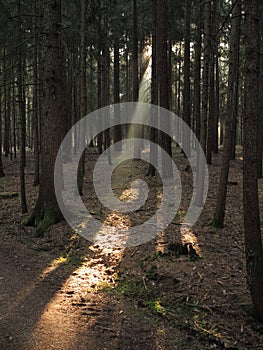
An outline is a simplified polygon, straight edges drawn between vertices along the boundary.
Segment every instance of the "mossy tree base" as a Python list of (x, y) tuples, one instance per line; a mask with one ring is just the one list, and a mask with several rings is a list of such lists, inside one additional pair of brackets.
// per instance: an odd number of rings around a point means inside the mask
[(211, 226), (215, 228), (223, 229), (224, 227), (223, 223), (218, 221), (219, 220), (213, 219), (211, 223)]
[(34, 226), (36, 227), (36, 231), (35, 233), (36, 237), (43, 237), (45, 233), (50, 226), (55, 224), (59, 222), (61, 219), (61, 215), (59, 212), (58, 214), (56, 210), (50, 208), (46, 208), (42, 213), (43, 214), (36, 212), (38, 211), (33, 211), (23, 222), (24, 227), (25, 226)]

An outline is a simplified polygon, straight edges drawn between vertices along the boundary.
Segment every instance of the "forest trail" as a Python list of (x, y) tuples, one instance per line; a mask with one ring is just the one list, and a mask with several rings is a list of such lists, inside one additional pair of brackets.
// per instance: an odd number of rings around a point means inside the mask
[[(193, 261), (189, 257), (167, 249), (169, 243), (180, 242), (179, 224), (187, 208), (191, 177), (185, 170), (187, 162), (179, 152), (175, 152), (176, 162), (182, 174), (183, 187), (186, 194), (175, 221), (163, 236), (137, 247), (107, 250), (88, 242), (74, 234), (65, 222), (53, 226), (43, 238), (35, 238), (34, 229), (22, 227), (19, 198), (6, 198), (1, 201), (0, 291), (0, 348), (6, 350), (42, 350), (46, 349), (67, 350), (92, 350), (96, 349), (117, 350), (155, 350), (230, 349), (263, 349), (263, 329), (248, 313), (251, 302), (246, 286), (242, 223), (241, 189), (242, 168), (239, 159), (232, 163), (230, 178), (233, 184), (229, 189), (226, 226), (223, 230), (217, 230), (209, 224), (215, 203), (215, 191), (221, 159), (216, 158), (209, 170), (211, 184), (205, 209), (189, 241), (194, 240), (203, 258)], [(89, 202), (87, 193), (91, 193), (89, 168), (95, 164), (96, 156), (92, 153), (88, 159), (86, 179), (87, 192), (83, 196), (86, 204), (99, 219), (115, 222), (121, 219), (117, 216), (111, 216), (93, 199)], [(5, 160), (6, 178), (0, 181), (0, 190), (17, 191), (19, 182), (18, 173), (15, 168), (18, 164)], [(29, 155), (27, 181), (28, 203), (33, 206), (37, 190), (32, 187), (32, 163)], [(135, 176), (145, 173), (145, 164), (137, 161), (132, 171)], [(129, 196), (129, 191), (124, 191), (123, 175), (118, 184), (119, 191)], [(156, 203), (150, 199), (147, 205), (150, 212), (156, 208)], [(134, 213), (131, 221), (138, 222), (142, 213)], [(158, 178), (153, 180), (155, 189), (158, 184)]]
[[(106, 299), (99, 290), (108, 282), (112, 282), (112, 276), (114, 263), (112, 256), (109, 260), (99, 254), (92, 253), (90, 257), (85, 256), (85, 261), (79, 261), (75, 260), (69, 264), (61, 257), (49, 263), (46, 257), (25, 247), (17, 241), (8, 239), (0, 248), (0, 293), (1, 299), (0, 308), (1, 322), (0, 349), (22, 349), (26, 350), (35, 349), (118, 349), (116, 341), (118, 330), (118, 314), (121, 315), (120, 305), (115, 301)], [(80, 263), (81, 267), (77, 267)]]

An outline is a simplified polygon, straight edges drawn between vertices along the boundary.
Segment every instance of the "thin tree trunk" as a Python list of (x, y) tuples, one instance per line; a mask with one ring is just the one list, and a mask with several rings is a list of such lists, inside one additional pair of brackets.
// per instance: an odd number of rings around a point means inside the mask
[(120, 99), (120, 38), (118, 26), (118, 17), (115, 18), (114, 27), (114, 103), (117, 104), (114, 108), (114, 117), (116, 124), (120, 124), (114, 127), (113, 132), (113, 137), (114, 143), (115, 143), (119, 142), (118, 145), (114, 146), (116, 151), (121, 151), (122, 149), (122, 145), (119, 141), (123, 140), (122, 139), (122, 129), (120, 123), (121, 122), (120, 117), (120, 105), (119, 107)]
[(232, 23), (230, 43), (229, 71), (228, 82), (228, 90), (227, 113), (225, 123), (224, 143), (223, 152), (223, 163), (221, 171), (219, 184), (217, 198), (217, 202), (216, 209), (214, 217), (214, 223), (216, 227), (222, 228), (224, 224), (225, 208), (226, 204), (227, 186), (229, 171), (230, 159), (231, 153), (233, 120), (236, 106), (236, 97), (237, 81), (239, 66), (237, 65), (239, 53), (240, 25), (240, 19), (241, 9), (240, 4), (238, 1), (233, 8), (232, 17)]
[(201, 120), (200, 139), (200, 143), (202, 147), (205, 154), (207, 153), (207, 123), (208, 107), (209, 85), (209, 80), (210, 58), (210, 28), (211, 6), (211, 0), (205, 1), (204, 8), (205, 17), (204, 22), (204, 55), (203, 66), (202, 85), (203, 83), (202, 90), (202, 105)]
[[(102, 23), (101, 15), (99, 15), (99, 19), (98, 36), (98, 45), (97, 64), (97, 107), (99, 110), (102, 106), (102, 59), (101, 55), (102, 45), (102, 33), (101, 29)], [(98, 153), (102, 155), (103, 149), (103, 132), (102, 132), (97, 135), (97, 141)]]
[[(153, 12), (153, 16), (152, 21), (153, 25), (152, 34), (152, 62), (151, 85), (151, 104), (156, 106), (158, 103), (158, 91), (156, 63), (157, 58), (156, 55), (156, 23), (157, 19), (156, 4), (156, 0), (152, 0)], [(157, 164), (157, 156), (155, 147), (150, 143), (150, 162), (149, 166), (148, 175), (152, 177), (156, 175), (156, 169), (152, 164)], [(157, 117), (159, 117), (155, 115), (155, 107), (153, 109), (151, 117), (155, 125), (156, 123), (156, 128), (151, 126), (150, 133), (150, 140), (152, 143), (156, 143), (158, 138), (157, 128), (158, 126)]]
[(209, 112), (208, 127), (207, 150), (207, 163), (211, 165), (212, 161), (213, 145), (217, 128), (216, 109), (216, 100), (215, 102), (216, 94), (216, 89), (215, 80), (216, 76), (215, 71), (216, 67), (217, 51), (218, 51), (217, 46), (218, 46), (216, 34), (218, 30), (217, 26), (218, 10), (218, 0), (214, 0), (213, 2), (211, 19), (210, 42), (211, 51), (210, 56), (210, 66), (209, 89)]
[[(13, 143), (14, 157), (16, 160), (17, 154), (17, 132), (16, 128), (17, 122), (16, 124), (17, 114), (16, 102), (15, 98), (16, 94), (16, 90), (15, 83), (13, 83), (12, 90), (12, 112), (13, 130)], [(13, 82), (14, 80), (15, 72), (14, 69), (12, 74), (13, 76)]]
[[(2, 155), (2, 109), (1, 107), (2, 99), (0, 98), (0, 177), (4, 177), (5, 175), (3, 166)], [(1, 87), (0, 89), (0, 95), (1, 97)]]
[[(191, 10), (192, 0), (185, 0), (185, 33), (184, 56), (184, 79), (183, 102), (183, 119), (186, 124), (191, 128), (191, 97), (190, 74), (190, 32)], [(190, 154), (190, 133), (188, 129), (184, 128), (183, 133), (183, 148), (187, 154)]]
[[(139, 74), (138, 51), (138, 23), (137, 4), (137, 0), (132, 0), (132, 7), (133, 29), (133, 37), (132, 60), (132, 71), (133, 93), (133, 101), (136, 102), (138, 101), (139, 93)], [(136, 159), (140, 158), (141, 152), (141, 148), (142, 146), (140, 142), (135, 142), (134, 149), (134, 158)], [(133, 137), (138, 138), (142, 137), (141, 136), (142, 129), (140, 125), (133, 125)]]
[[(168, 46), (167, 42), (168, 36), (167, 20), (166, 18), (168, 9), (168, 5), (167, 0), (157, 0), (157, 9), (156, 42), (157, 68), (158, 85), (159, 105), (165, 109), (169, 109), (169, 90), (168, 85), (169, 81), (168, 76)], [(159, 141), (161, 148), (167, 152), (170, 157), (172, 156), (171, 139), (169, 136), (161, 132), (160, 131), (159, 137)], [(172, 167), (170, 163), (168, 164), (164, 163), (164, 159), (162, 159), (162, 168), (164, 172), (163, 175), (164, 178), (170, 178), (172, 175)], [(164, 124), (165, 123), (160, 116), (160, 124), (165, 127), (169, 128), (169, 126)]]
[[(110, 101), (110, 93), (109, 95), (110, 87), (110, 55), (109, 46), (107, 38), (107, 34), (109, 30), (108, 27), (108, 16), (107, 9), (104, 14), (103, 23), (103, 27), (104, 33), (103, 37), (102, 54), (103, 59), (102, 70), (102, 107), (105, 107), (109, 105)], [(109, 164), (111, 164), (110, 145), (110, 131), (111, 130), (107, 129), (104, 132), (104, 149), (106, 150), (108, 157)], [(103, 118), (107, 118), (109, 116), (105, 115), (104, 114)]]
[(8, 87), (7, 72), (6, 57), (8, 53), (5, 47), (4, 46), (3, 53), (3, 73), (4, 95), (4, 151), (5, 157), (8, 157), (9, 153), (9, 141), (10, 123), (10, 114), (8, 114)]
[[(81, 0), (81, 17), (80, 40), (80, 72), (81, 70), (80, 77), (80, 118), (85, 118), (87, 111), (87, 103), (86, 72), (86, 16), (86, 0)], [(78, 168), (78, 190), (81, 196), (83, 193), (83, 183), (85, 171), (85, 149), (81, 156)], [(83, 128), (80, 132), (80, 143), (84, 145), (86, 136), (85, 133), (87, 128)]]
[(181, 61), (182, 51), (181, 53), (182, 49), (181, 42), (179, 44), (178, 61), (179, 59), (178, 68), (178, 80), (177, 97), (177, 113), (179, 117), (181, 114), (181, 69), (182, 65)]
[(38, 108), (38, 61), (37, 30), (37, 0), (34, 0), (33, 11), (34, 15), (33, 40), (34, 60), (33, 65), (33, 110), (32, 118), (33, 126), (32, 124), (33, 130), (34, 153), (34, 162), (34, 186), (38, 186), (40, 181), (39, 174), (40, 169), (39, 158), (39, 130), (38, 125), (39, 127)]
[[(25, 185), (25, 178), (26, 156), (26, 121), (25, 98), (23, 89), (24, 81), (24, 69), (22, 48), (20, 44), (18, 52), (18, 92), (19, 108), (20, 132), (20, 186), (21, 206), (22, 214), (27, 212), (26, 192)], [(22, 31), (23, 29), (22, 24), (21, 1), (22, 0), (18, 0), (19, 27), (20, 39), (20, 43), (22, 40)]]
[(198, 140), (200, 141), (200, 115), (201, 109), (200, 111), (201, 103), (201, 91), (200, 87), (201, 73), (201, 51), (202, 47), (201, 36), (201, 8), (202, 7), (198, 6), (197, 20), (196, 27), (197, 25), (196, 34), (196, 40), (194, 49), (195, 53), (194, 70), (194, 92), (193, 111), (195, 126), (195, 133)]
[(220, 108), (220, 79), (219, 64), (218, 49), (217, 47), (216, 60), (216, 65), (215, 70), (216, 68), (215, 87), (215, 123), (216, 127), (214, 128), (213, 147), (213, 152), (214, 154), (218, 154), (218, 144), (219, 140), (218, 129), (219, 122)]
[[(233, 102), (234, 106), (233, 113), (233, 120), (231, 146), (231, 150), (230, 159), (233, 160), (235, 159), (236, 155), (237, 132), (238, 113), (239, 107), (238, 109), (239, 99), (239, 79), (240, 77), (239, 68), (235, 69), (236, 75), (235, 85), (233, 88)], [(238, 5), (240, 5), (236, 14), (236, 31), (235, 35), (236, 37), (236, 41), (238, 44), (238, 49), (236, 53), (235, 62), (235, 66), (239, 67), (240, 57), (240, 46), (241, 24), (241, 4)]]

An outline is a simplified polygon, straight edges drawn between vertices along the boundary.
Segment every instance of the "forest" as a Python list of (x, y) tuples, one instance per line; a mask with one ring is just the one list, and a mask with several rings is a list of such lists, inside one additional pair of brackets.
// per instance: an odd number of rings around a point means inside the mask
[(257, 0), (0, 0), (0, 256), (0, 350), (97, 350), (197, 350), (210, 349), (263, 350), (263, 247), (262, 243), (263, 187), (263, 2)]

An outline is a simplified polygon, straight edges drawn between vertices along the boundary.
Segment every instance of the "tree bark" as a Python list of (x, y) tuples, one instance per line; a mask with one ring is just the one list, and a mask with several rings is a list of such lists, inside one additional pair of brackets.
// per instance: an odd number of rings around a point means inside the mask
[[(169, 90), (168, 83), (169, 85), (168, 68), (168, 54), (167, 56), (168, 48), (168, 32), (167, 21), (168, 5), (167, 0), (157, 0), (157, 13), (156, 36), (156, 44), (157, 66), (158, 93), (159, 97), (159, 105), (165, 109), (169, 109)], [(159, 143), (162, 149), (166, 151), (170, 157), (172, 156), (171, 139), (170, 137), (162, 132), (159, 132)], [(172, 175), (172, 164), (165, 164), (162, 158), (162, 168), (164, 171), (163, 178), (170, 178)], [(160, 124), (164, 126), (170, 128), (165, 124), (160, 115)]]
[(33, 26), (33, 48), (34, 52), (33, 71), (33, 108), (32, 119), (34, 150), (34, 162), (35, 160), (34, 167), (34, 186), (38, 186), (40, 181), (40, 176), (39, 178), (40, 172), (39, 145), (39, 133), (38, 102), (38, 95), (39, 91), (38, 86), (39, 79), (38, 78), (38, 56), (37, 25), (37, 0), (34, 0), (33, 9), (34, 16), (33, 21), (34, 21)]
[[(120, 99), (120, 38), (118, 26), (118, 18), (117, 16), (114, 20), (114, 103), (117, 104), (114, 108), (114, 115), (115, 121), (118, 125), (115, 126), (113, 130), (113, 135), (114, 143), (116, 143), (122, 140), (122, 129), (120, 123), (121, 122), (120, 117), (120, 105), (119, 107)], [(121, 143), (117, 143), (119, 144), (114, 146), (116, 151), (121, 151), (122, 147)]]
[(247, 268), (247, 280), (256, 314), (259, 320), (263, 323), (263, 254), (260, 224), (258, 194), (257, 165), (257, 134), (258, 122), (259, 100), (258, 96), (259, 82), (260, 45), (259, 34), (259, 0), (245, 0), (245, 58), (245, 92), (243, 130), (244, 136), (244, 159), (243, 174), (244, 178), (243, 183), (244, 219), (246, 260)]
[[(152, 31), (152, 61), (151, 84), (151, 104), (156, 106), (158, 103), (158, 95), (157, 72), (157, 68), (156, 63), (157, 59), (156, 54), (156, 23), (157, 19), (156, 4), (156, 0), (153, 0), (152, 3), (153, 8), (152, 23), (153, 28)], [(148, 175), (151, 177), (155, 176), (156, 172), (155, 168), (152, 164), (156, 164), (157, 160), (157, 156), (155, 147), (150, 143), (150, 162), (149, 166)], [(158, 140), (158, 134), (157, 129), (158, 125), (157, 118), (157, 114), (156, 116), (154, 107), (153, 109), (151, 117), (155, 126), (156, 123), (156, 127), (151, 127), (150, 132), (150, 141), (155, 144)]]
[(44, 25), (45, 29), (44, 46), (44, 94), (43, 107), (42, 130), (41, 135), (42, 139), (41, 158), (41, 169), (39, 193), (37, 202), (33, 211), (29, 217), (24, 222), (24, 224), (31, 225), (37, 225), (36, 234), (40, 236), (44, 234), (45, 230), (51, 225), (62, 219), (62, 215), (57, 202), (54, 185), (54, 168), (57, 155), (62, 139), (62, 125), (64, 121), (64, 117), (67, 113), (65, 77), (65, 70), (64, 53), (62, 41), (61, 4), (61, 0), (51, 0), (46, 5), (44, 11)]
[[(190, 75), (191, 71), (190, 70), (190, 30), (191, 14), (191, 10), (192, 0), (185, 0), (185, 32), (184, 55), (184, 79), (183, 102), (183, 119), (186, 124), (191, 128), (191, 96)], [(183, 133), (183, 148), (187, 154), (190, 154), (190, 132), (184, 128)]]
[(203, 63), (202, 86), (202, 104), (201, 119), (200, 142), (201, 145), (205, 154), (207, 153), (207, 123), (208, 107), (209, 85), (209, 80), (210, 58), (210, 26), (211, 18), (210, 20), (211, 14), (211, 0), (205, 1), (204, 10), (204, 55)]
[[(2, 155), (2, 112), (1, 114), (2, 109), (1, 107), (2, 99), (0, 98), (0, 177), (4, 177), (5, 175), (3, 166)], [(0, 95), (1, 97), (1, 87), (0, 89)]]
[[(85, 118), (87, 111), (87, 99), (86, 76), (86, 20), (86, 0), (81, 0), (81, 17), (80, 40), (80, 118)], [(78, 190), (80, 195), (84, 194), (83, 193), (83, 183), (85, 171), (85, 149), (82, 154), (79, 162), (78, 171)], [(80, 132), (80, 143), (84, 145), (86, 136), (85, 134), (86, 130), (85, 126)]]
[[(25, 178), (26, 156), (26, 111), (24, 91), (24, 65), (23, 63), (24, 59), (21, 44), (18, 50), (18, 69), (17, 73), (18, 91), (19, 111), (20, 133), (20, 190), (21, 208), (22, 214), (28, 213), (27, 212), (26, 192), (25, 185)], [(21, 1), (22, 0), (18, 0), (18, 10), (19, 20), (18, 24), (19, 26), (18, 31), (19, 29), (20, 42), (22, 42), (22, 34), (23, 28), (22, 24)]]
[(229, 169), (231, 154), (231, 150), (233, 131), (233, 122), (236, 106), (237, 83), (239, 66), (238, 65), (240, 34), (241, 6), (239, 2), (237, 2), (234, 7), (232, 13), (232, 24), (230, 42), (229, 72), (228, 81), (228, 92), (227, 109), (225, 125), (222, 167), (221, 171), (217, 197), (217, 203), (214, 218), (214, 225), (217, 227), (222, 228), (224, 224), (227, 189), (227, 185), (229, 173)]
[(194, 67), (194, 91), (193, 112), (195, 127), (195, 133), (198, 140), (200, 141), (200, 115), (201, 109), (200, 111), (201, 103), (201, 91), (200, 87), (201, 73), (201, 57), (202, 41), (201, 36), (202, 38), (201, 31), (201, 8), (199, 4), (196, 19), (196, 28), (197, 26), (196, 32), (196, 36), (194, 50), (195, 54)]

